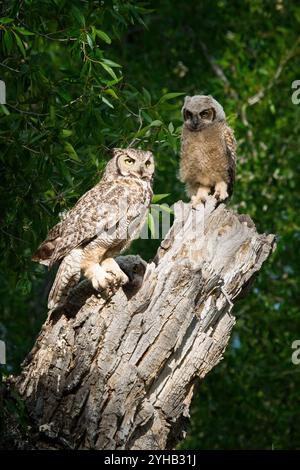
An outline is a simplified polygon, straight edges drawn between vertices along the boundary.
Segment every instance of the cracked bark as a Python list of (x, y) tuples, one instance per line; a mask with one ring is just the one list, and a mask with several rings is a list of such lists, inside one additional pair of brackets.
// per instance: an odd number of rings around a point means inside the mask
[(220, 204), (215, 210), (212, 197), (205, 207), (201, 205), (194, 211), (190, 205), (179, 202), (175, 205), (175, 222), (159, 248), (154, 261), (148, 264), (143, 284), (137, 294), (129, 300), (120, 288), (110, 300), (100, 299), (90, 291), (85, 302), (79, 303), (75, 312), (71, 307), (55, 315), (50, 313), (15, 385), (26, 402), (30, 415), (39, 429), (38, 447), (94, 449), (171, 449), (183, 436), (183, 432), (195, 386), (223, 357), (235, 320), (232, 310), (233, 304), (249, 287), (251, 281), (275, 247), (275, 236), (259, 234), (249, 216), (237, 214)]

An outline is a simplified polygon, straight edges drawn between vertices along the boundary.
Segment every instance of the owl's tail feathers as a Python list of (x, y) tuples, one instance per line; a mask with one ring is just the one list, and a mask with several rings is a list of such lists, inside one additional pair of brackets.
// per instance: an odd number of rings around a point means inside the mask
[(55, 250), (56, 245), (56, 241), (55, 240), (51, 241), (46, 240), (39, 246), (38, 250), (34, 253), (32, 257), (32, 261), (38, 262), (41, 264), (48, 266), (50, 265), (52, 256)]
[(68, 295), (69, 291), (79, 282), (81, 273), (81, 263), (82, 249), (73, 249), (62, 261), (57, 272), (55, 279), (48, 298), (48, 308), (52, 310), (63, 304)]

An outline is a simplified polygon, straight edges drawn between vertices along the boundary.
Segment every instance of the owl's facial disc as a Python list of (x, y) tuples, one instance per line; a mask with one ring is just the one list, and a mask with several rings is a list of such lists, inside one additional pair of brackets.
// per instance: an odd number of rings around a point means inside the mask
[(215, 109), (211, 107), (212, 108), (203, 109), (195, 111), (195, 110), (184, 108), (183, 111), (184, 122), (186, 127), (191, 131), (195, 132), (196, 131), (200, 131), (215, 120), (216, 114)]
[(118, 159), (118, 165), (119, 171), (122, 176), (133, 176), (137, 178), (150, 181), (152, 179), (154, 171), (154, 163), (153, 156), (151, 152), (147, 152), (131, 149), (127, 152), (121, 154)]

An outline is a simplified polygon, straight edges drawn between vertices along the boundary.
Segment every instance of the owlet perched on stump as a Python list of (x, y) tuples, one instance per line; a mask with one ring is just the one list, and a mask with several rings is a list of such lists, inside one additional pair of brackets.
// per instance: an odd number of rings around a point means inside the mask
[(187, 193), (191, 198), (192, 203), (194, 207), (201, 202), (204, 203), (211, 192), (218, 200), (223, 201), (227, 199), (232, 194), (235, 175), (236, 159), (236, 143), (233, 132), (226, 122), (226, 117), (222, 106), (211, 96), (200, 95), (186, 96), (182, 110), (184, 121), (182, 132), (181, 154), (180, 167), (180, 180), (186, 184)]

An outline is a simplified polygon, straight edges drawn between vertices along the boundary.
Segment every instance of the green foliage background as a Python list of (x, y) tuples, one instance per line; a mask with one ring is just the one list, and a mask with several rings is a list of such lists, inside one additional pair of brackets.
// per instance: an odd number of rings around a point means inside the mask
[[(0, 1), (1, 79), (7, 83), (7, 104), (0, 107), (1, 178), (0, 337), (6, 341), (8, 356), (7, 372), (18, 373), (20, 363), (32, 345), (46, 314), (46, 297), (53, 275), (30, 261), (31, 254), (63, 211), (71, 207), (100, 177), (111, 148), (130, 144), (154, 150), (157, 163), (155, 193), (171, 193), (166, 202), (171, 203), (185, 197), (183, 186), (177, 181), (182, 94), (210, 93), (223, 104), (239, 143), (238, 175), (232, 205), (241, 212), (249, 213), (261, 231), (278, 233), (278, 250), (264, 267), (251, 294), (235, 308), (238, 319), (231, 343), (221, 364), (213, 370), (199, 389), (193, 403), (191, 427), (182, 448), (207, 449), (300, 449), (299, 420), (300, 367), (291, 363), (292, 342), (300, 337), (299, 252), (300, 230), (300, 158), (300, 106), (292, 103), (292, 81), (299, 79), (299, 48), (300, 4), (295, 0), (226, 0), (193, 2), (168, 0), (144, 2), (121, 0), (88, 1), (44, 0)], [(158, 241), (147, 242), (140, 240), (131, 248), (148, 260), (154, 255)], [(258, 101), (250, 99), (258, 93)]]

